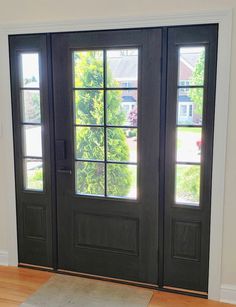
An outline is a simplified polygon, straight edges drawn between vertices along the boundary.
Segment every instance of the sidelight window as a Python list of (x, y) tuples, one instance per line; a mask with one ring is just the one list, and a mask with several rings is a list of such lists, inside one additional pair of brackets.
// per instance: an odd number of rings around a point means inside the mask
[(42, 126), (41, 115), (40, 92), (39, 53), (20, 53), (20, 65), (21, 69), (20, 80), (20, 92), (21, 114), (21, 128), (23, 140), (22, 152), (23, 154), (23, 165), (24, 187), (25, 190), (30, 190), (43, 191), (43, 165), (42, 142)]
[(203, 142), (202, 123), (203, 119), (204, 89), (205, 61), (205, 47), (201, 46), (191, 46), (187, 47), (180, 47), (178, 57), (178, 74), (177, 97), (176, 144), (176, 155), (175, 178), (175, 200), (176, 204), (191, 205), (198, 206), (200, 201), (201, 172), (202, 150)]

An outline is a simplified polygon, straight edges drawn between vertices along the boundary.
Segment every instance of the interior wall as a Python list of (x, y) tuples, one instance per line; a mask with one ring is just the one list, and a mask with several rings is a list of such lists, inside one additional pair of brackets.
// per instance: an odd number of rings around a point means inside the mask
[[(231, 71), (230, 101), (229, 106), (228, 132), (227, 145), (227, 157), (224, 214), (224, 227), (222, 260), (222, 283), (236, 285), (236, 243), (235, 239), (236, 229), (235, 216), (236, 218), (236, 207), (235, 203), (236, 195), (236, 190), (235, 186), (236, 178), (236, 123), (235, 119), (236, 113), (236, 88), (235, 84), (236, 76), (236, 62), (235, 58), (236, 50), (236, 27), (235, 18), (236, 0), (168, 0), (164, 1), (160, 0), (121, 0), (117, 1), (111, 0), (90, 1), (74, 0), (40, 0), (36, 1), (28, 0), (9, 0), (1, 2), (0, 19), (0, 25), (8, 24), (29, 23), (51, 23), (54, 21), (64, 21), (86, 19), (99, 19), (103, 18), (108, 19), (123, 17), (140, 17), (151, 16), (157, 14), (189, 11), (234, 8), (233, 21), (232, 54)], [(13, 173), (13, 166), (8, 163), (9, 159), (12, 154), (12, 144), (7, 138), (11, 130), (11, 122), (9, 124), (10, 108), (5, 109), (3, 99), (0, 103), (0, 166), (0, 250), (7, 250), (9, 244), (13, 244), (14, 237), (10, 243), (7, 236), (8, 228), (6, 220), (9, 208), (8, 203), (14, 201), (14, 196), (9, 193), (7, 187), (15, 182), (6, 182), (5, 178), (5, 174), (9, 172)], [(3, 67), (9, 63), (0, 63), (0, 77), (3, 81), (2, 84), (9, 86), (7, 77), (4, 73)], [(0, 53), (1, 51), (1, 40), (0, 42)]]
[[(4, 175), (7, 170), (6, 171), (5, 164), (5, 145), (4, 147), (5, 142), (5, 138), (7, 134), (5, 132), (5, 121), (4, 123), (5, 112), (4, 103), (2, 99), (0, 102), (0, 157), (1, 155), (0, 162), (0, 253), (7, 250), (8, 249), (7, 242), (6, 227), (7, 209), (6, 200), (7, 202), (7, 197), (5, 188)], [(0, 80), (4, 80), (4, 70), (0, 68)], [(0, 32), (0, 50), (2, 50), (3, 43), (2, 40), (3, 37)], [(3, 63), (0, 56), (0, 67), (2, 67)]]
[(102, 0), (98, 1), (94, 0), (87, 1), (81, 0), (63, 0), (59, 1), (55, 0), (37, 0), (39, 1), (23, 0), (19, 1), (15, 0), (9, 0), (1, 4), (0, 23), (9, 22), (24, 22), (48, 22), (65, 20), (94, 19), (104, 18), (109, 19), (127, 16), (148, 16), (158, 14), (165, 12), (171, 13), (172, 12), (199, 9), (205, 10), (230, 7), (235, 6), (235, 1), (233, 0), (180, 0), (168, 0), (164, 1), (160, 0), (118, 0)]
[(9, 260), (9, 264), (15, 264), (15, 259), (17, 255), (12, 255), (8, 258), (8, 250), (14, 250), (17, 243), (16, 238), (16, 225), (9, 225), (8, 220), (8, 216), (15, 216), (15, 212), (10, 212), (15, 210), (15, 196), (12, 192), (15, 186), (14, 177), (14, 166), (12, 162), (13, 156), (13, 147), (12, 138), (8, 137), (12, 135), (12, 122), (8, 120), (11, 118), (11, 106), (5, 103), (6, 101), (10, 101), (10, 86), (9, 79), (10, 77), (8, 68), (10, 64), (5, 60), (9, 58), (7, 45), (8, 43), (6, 36), (0, 30), (0, 79), (1, 83), (0, 94), (0, 157), (0, 261), (3, 263)]
[[(228, 119), (228, 134), (227, 143), (226, 166), (225, 194), (224, 223), (223, 245), (222, 272), (222, 284), (232, 284), (236, 285), (236, 224), (235, 220), (236, 216), (236, 190), (235, 186), (236, 182), (236, 123), (235, 119), (236, 111), (236, 88), (235, 84), (236, 80), (236, 14), (234, 9), (233, 29), (232, 34), (231, 80), (230, 89), (229, 116)], [(236, 0), (235, 2), (235, 9), (236, 7)]]

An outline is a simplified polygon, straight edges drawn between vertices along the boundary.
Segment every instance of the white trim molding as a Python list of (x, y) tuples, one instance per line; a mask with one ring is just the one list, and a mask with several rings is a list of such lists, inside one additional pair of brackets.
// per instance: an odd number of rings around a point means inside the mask
[(6, 251), (0, 251), (0, 265), (2, 265), (7, 266), (8, 264), (8, 252)]
[(223, 236), (223, 221), (224, 199), (225, 171), (227, 131), (229, 94), (230, 72), (231, 41), (232, 21), (232, 9), (213, 10), (208, 11), (202, 10), (188, 11), (180, 11), (170, 14), (163, 12), (158, 15), (146, 17), (144, 16), (139, 16), (127, 18), (88, 20), (78, 20), (47, 23), (31, 24), (0, 24), (0, 30), (2, 38), (0, 58), (0, 63), (3, 63), (0, 73), (4, 73), (5, 78), (0, 78), (0, 100), (3, 106), (3, 111), (2, 115), (3, 121), (3, 148), (5, 148), (5, 161), (11, 172), (5, 172), (6, 192), (6, 209), (8, 213), (7, 219), (8, 231), (7, 233), (9, 245), (8, 249), (9, 261), (12, 264), (17, 264), (17, 259), (16, 222), (15, 201), (14, 175), (13, 168), (14, 163), (12, 143), (13, 143), (11, 123), (11, 106), (10, 85), (8, 58), (8, 49), (7, 36), (13, 34), (41, 33), (92, 30), (115, 29), (150, 27), (202, 24), (219, 23), (218, 63), (217, 74), (214, 145), (213, 164), (212, 197), (210, 248), (209, 281), (209, 299), (220, 300), (221, 286), (222, 244)]
[(236, 285), (226, 284), (222, 284), (221, 289), (220, 301), (223, 302), (232, 304), (236, 304)]
[(32, 23), (24, 24), (26, 23), (9, 23), (0, 24), (0, 28), (8, 34), (38, 33), (42, 33), (74, 31), (103, 30), (132, 28), (155, 27), (199, 24), (220, 23), (228, 17), (230, 21), (232, 17), (232, 9), (215, 9), (211, 10), (200, 10), (190, 11), (182, 10), (171, 14), (166, 12), (150, 16), (140, 16), (124, 17), (109, 19), (110, 18), (67, 20), (56, 22)]

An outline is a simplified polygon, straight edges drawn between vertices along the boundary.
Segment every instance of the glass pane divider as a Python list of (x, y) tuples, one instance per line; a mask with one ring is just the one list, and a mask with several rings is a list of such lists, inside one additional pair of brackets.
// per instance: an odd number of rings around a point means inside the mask
[(201, 85), (182, 85), (184, 86), (180, 85), (177, 85), (177, 89), (186, 89), (191, 88), (189, 89), (193, 88), (191, 89), (198, 88), (203, 88), (204, 90), (205, 84)]
[(115, 161), (114, 161), (109, 160), (105, 162), (108, 164), (114, 164), (129, 165), (138, 165), (138, 162), (129, 162)]
[(20, 87), (20, 89), (19, 87), (20, 91), (22, 91), (26, 90), (31, 91), (32, 89), (32, 91), (36, 90), (40, 90), (40, 87)]
[(27, 159), (38, 160), (43, 160), (43, 156), (39, 157), (40, 156), (34, 157), (36, 156), (23, 156), (23, 159)]
[(104, 125), (89, 124), (74, 124), (74, 127), (87, 127), (90, 128), (88, 127), (95, 128), (104, 128)]
[(41, 122), (37, 123), (31, 122), (33, 123), (29, 122), (22, 122), (19, 124), (23, 125), (28, 126), (26, 125), (33, 126), (42, 126), (42, 123)]
[(77, 158), (73, 159), (77, 162), (84, 162), (99, 163), (104, 163), (107, 162), (103, 160), (99, 160), (87, 159), (75, 159)]
[(136, 129), (139, 127), (135, 126), (121, 125), (116, 125), (118, 126), (114, 125), (105, 125), (106, 128), (117, 128), (132, 129)]
[(176, 125), (176, 128), (203, 128), (203, 126), (201, 125)]
[[(103, 97), (104, 101), (103, 108), (104, 108), (103, 112), (104, 110), (104, 159), (106, 162), (107, 158), (107, 133), (106, 129), (107, 117), (107, 112), (106, 110), (107, 106), (106, 99), (106, 95), (105, 91), (107, 79), (106, 77), (107, 73), (107, 67), (106, 63), (107, 57), (107, 53), (106, 49), (104, 49), (103, 54), (103, 77), (104, 93)], [(107, 165), (105, 162), (104, 167), (104, 196), (107, 197)]]
[[(76, 162), (85, 162), (98, 163), (111, 164), (115, 164), (130, 165), (138, 165), (138, 162), (133, 162), (117, 161), (113, 161), (109, 160), (105, 161), (106, 160), (101, 160), (85, 159), (75, 159)], [(29, 158), (33, 158), (31, 157), (26, 157)], [(36, 159), (40, 159), (42, 158), (38, 158)]]
[[(103, 124), (105, 125), (88, 124), (74, 124), (75, 127), (90, 127), (94, 128), (92, 127), (103, 128), (116, 128), (133, 129), (138, 129), (138, 126), (134, 126), (120, 125), (109, 125)], [(35, 125), (39, 125), (41, 124), (35, 123)], [(30, 123), (25, 123), (30, 125), (32, 124)], [(197, 127), (199, 127), (198, 125)]]
[[(112, 90), (110, 91), (121, 90), (138, 90), (138, 88), (136, 87), (86, 87), (88, 88), (84, 87), (73, 87), (72, 90), (75, 91), (80, 91), (78, 90), (85, 91), (95, 90), (99, 91), (100, 90), (107, 91)], [(32, 89), (34, 88), (30, 88), (28, 89)], [(25, 89), (24, 87), (23, 89)]]
[(75, 91), (80, 91), (78, 90), (85, 91), (104, 91), (105, 88), (103, 87), (72, 87), (72, 90)]
[(188, 209), (194, 209), (192, 208), (198, 209), (200, 208), (199, 203), (189, 202), (175, 202), (173, 206), (173, 207), (180, 208), (181, 206)]
[(189, 162), (183, 161), (185, 162), (181, 161), (177, 161), (174, 163), (181, 165), (200, 165), (200, 167), (202, 163), (200, 162)]
[(107, 91), (111, 90), (111, 91), (115, 90), (113, 91), (117, 90), (121, 90), (125, 91), (126, 90), (131, 90), (129, 91), (134, 90), (138, 90), (138, 88), (136, 87), (106, 87), (105, 90)]

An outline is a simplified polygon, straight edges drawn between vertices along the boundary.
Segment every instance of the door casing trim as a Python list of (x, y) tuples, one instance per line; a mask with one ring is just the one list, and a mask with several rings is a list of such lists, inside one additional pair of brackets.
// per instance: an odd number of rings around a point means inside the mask
[(232, 28), (232, 9), (217, 10), (179, 11), (172, 14), (163, 14), (146, 17), (134, 17), (126, 18), (89, 20), (89, 19), (43, 23), (26, 24), (20, 23), (8, 23), (0, 24), (0, 64), (1, 68), (0, 75), (0, 101), (2, 101), (0, 119), (0, 146), (3, 150), (2, 162), (0, 162), (0, 168), (3, 168), (4, 177), (0, 179), (0, 194), (2, 198), (1, 203), (5, 205), (6, 219), (6, 234), (8, 257), (8, 265), (17, 265), (18, 261), (17, 250), (16, 211), (13, 144), (10, 81), (8, 39), (8, 35), (15, 34), (38, 33), (78, 31), (120, 29), (154, 27), (219, 23), (217, 76), (215, 115), (213, 163), (212, 186), (211, 219), (210, 248), (209, 279), (208, 298), (216, 300), (220, 299), (222, 261), (224, 206), (225, 182), (226, 156), (228, 113), (230, 74), (231, 40)]

